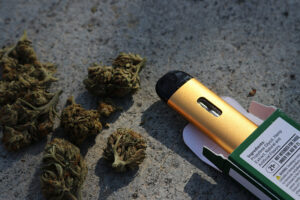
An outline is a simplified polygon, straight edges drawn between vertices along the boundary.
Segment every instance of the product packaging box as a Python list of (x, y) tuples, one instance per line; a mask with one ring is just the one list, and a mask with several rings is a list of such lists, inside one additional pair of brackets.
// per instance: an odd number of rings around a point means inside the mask
[[(261, 105), (254, 103), (254, 107), (259, 108), (252, 114), (247, 112), (234, 100), (230, 98), (226, 101), (254, 122), (260, 126), (242, 143), (230, 155), (221, 149), (211, 140), (192, 125), (190, 124), (184, 129), (183, 134), (184, 141), (199, 158), (216, 169), (230, 176), (260, 199), (300, 199), (300, 125), (288, 117), (281, 111), (277, 109)], [(256, 115), (266, 119), (260, 120)], [(269, 113), (267, 116), (262, 116), (264, 113)], [(259, 113), (259, 109), (264, 111)]]

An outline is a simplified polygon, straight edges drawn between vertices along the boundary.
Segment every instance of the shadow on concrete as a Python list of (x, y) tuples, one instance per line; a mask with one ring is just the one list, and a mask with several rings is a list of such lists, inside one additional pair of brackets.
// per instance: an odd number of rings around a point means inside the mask
[[(91, 148), (95, 145), (96, 141), (95, 143), (95, 139), (97, 135), (93, 135), (89, 137), (80, 145), (78, 145), (79, 148), (82, 156), (85, 157), (85, 156), (89, 150)], [(100, 132), (99, 134), (101, 134)]]
[(27, 153), (33, 155), (37, 155), (41, 153), (44, 149), (44, 148), (47, 143), (47, 137), (42, 138), (40, 141), (39, 141), (33, 144), (32, 145), (25, 148), (24, 151), (22, 150), (19, 151), (22, 152), (20, 151), (24, 152), (25, 151)]
[(134, 102), (131, 94), (130, 94), (126, 96), (121, 98), (110, 98), (110, 99), (113, 103), (116, 106), (120, 108), (121, 109), (117, 111), (111, 115), (111, 116), (104, 120), (105, 122), (110, 123), (114, 123), (120, 116), (122, 112), (126, 112), (133, 104)]
[(187, 123), (187, 121), (175, 111), (168, 107), (165, 103), (161, 101), (157, 101), (144, 111), (142, 117), (142, 122), (141, 126), (146, 130), (148, 134), (179, 155), (195, 166), (199, 168), (204, 171), (208, 174), (213, 175), (215, 174), (212, 169), (205, 164), (197, 157), (193, 153), (185, 144), (182, 138), (182, 133), (183, 129)]
[[(211, 177), (214, 183), (211, 183), (204, 179), (198, 174), (194, 173), (185, 187), (184, 191), (190, 195), (192, 199), (211, 199), (218, 199), (221, 195), (217, 195), (213, 198), (212, 196), (214, 189), (218, 190), (220, 189), (220, 185), (231, 190), (235, 189), (239, 189), (240, 192), (249, 195), (249, 192), (244, 189), (242, 189), (238, 186), (234, 187), (229, 187), (236, 184), (232, 182), (230, 178), (227, 176), (218, 172), (214, 169), (203, 162), (186, 146), (182, 138), (182, 133), (183, 129), (187, 123), (187, 121), (175, 111), (168, 107), (163, 101), (158, 101), (153, 104), (145, 111), (143, 112), (142, 119), (142, 127), (146, 129), (147, 133), (154, 138), (159, 141), (164, 145), (202, 171), (209, 177)], [(233, 191), (228, 191), (228, 196)], [(251, 199), (254, 196), (250, 195)], [(238, 195), (238, 194), (232, 196)]]
[(193, 200), (198, 199), (213, 199), (214, 194), (213, 196), (214, 191), (216, 188), (216, 184), (213, 184), (202, 178), (199, 174), (195, 173), (191, 176), (191, 177), (186, 185), (185, 184), (184, 190)]
[(138, 168), (132, 171), (129, 171), (125, 173), (120, 173), (116, 172), (109, 166), (110, 164), (103, 158), (101, 158), (98, 162), (95, 170), (95, 174), (99, 177), (99, 182), (100, 190), (98, 200), (103, 200), (107, 199), (110, 195), (119, 189), (129, 184), (134, 178), (138, 170)]
[(44, 199), (41, 188), (40, 176), (41, 174), (41, 169), (40, 164), (36, 169), (32, 179), (29, 185), (27, 194), (28, 194), (25, 199), (26, 200), (42, 200)]
[[(256, 200), (257, 198), (253, 195), (250, 194), (250, 192), (243, 188), (240, 188), (237, 183), (230, 178), (226, 175), (222, 174), (218, 175), (220, 176), (220, 180), (218, 182), (212, 183), (206, 180), (196, 173), (194, 173), (191, 177), (187, 183), (184, 188), (184, 192), (186, 192), (193, 200), (212, 199), (220, 199), (220, 197), (223, 199), (240, 199), (242, 195), (243, 196), (247, 196), (247, 200)], [(218, 191), (220, 187), (219, 185), (225, 185), (225, 188), (223, 190), (223, 194), (216, 193), (216, 191)]]
[[(1, 164), (0, 167), (0, 171), (1, 171), (12, 166), (15, 162), (20, 162), (21, 159), (25, 157), (26, 153), (27, 154), (35, 156), (39, 154), (43, 151), (47, 141), (46, 137), (39, 141), (34, 143), (29, 146), (23, 148), (16, 152), (11, 152), (7, 151), (7, 150), (1, 142), (0, 147), (0, 160)], [(1, 139), (1, 134), (0, 137)]]
[(5, 169), (9, 168), (16, 162), (20, 161), (20, 159), (22, 159), (27, 152), (26, 151), (14, 152), (10, 152), (6, 150), (3, 144), (1, 144), (0, 147), (0, 160), (1, 164), (0, 167), (0, 171), (4, 171)]
[(132, 171), (129, 171), (125, 173), (120, 173), (113, 171), (113, 169), (109, 166), (110, 164), (103, 158), (101, 158), (98, 162), (96, 166), (95, 173), (99, 178), (99, 182), (100, 190), (98, 200), (106, 200), (109, 196), (120, 188), (121, 188), (129, 184), (134, 178), (138, 170), (138, 168)]
[[(96, 109), (97, 107), (97, 98), (91, 94), (86, 90), (84, 90), (84, 91), (80, 93), (76, 96), (74, 96), (74, 98), (76, 103), (79, 104), (86, 109)], [(67, 105), (65, 103), (64, 109)]]

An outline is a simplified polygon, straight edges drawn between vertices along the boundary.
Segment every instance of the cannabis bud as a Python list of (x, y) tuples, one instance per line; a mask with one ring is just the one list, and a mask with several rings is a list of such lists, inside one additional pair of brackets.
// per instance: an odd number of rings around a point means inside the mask
[(8, 150), (15, 151), (20, 149), (30, 144), (39, 140), (51, 132), (54, 124), (55, 114), (55, 109), (59, 96), (63, 91), (59, 91), (54, 94), (47, 91), (51, 83), (58, 80), (53, 75), (57, 69), (52, 63), (41, 63), (39, 62), (32, 46), (31, 40), (29, 41), (25, 32), (15, 46), (4, 48), (0, 50), (0, 69), (2, 72), (2, 79), (0, 82), (0, 124), (3, 128), (3, 136), (2, 141)]
[(113, 62), (112, 66), (108, 66), (94, 65), (88, 68), (88, 78), (83, 81), (88, 91), (97, 96), (104, 97), (102, 96), (118, 97), (122, 97), (137, 90), (140, 86), (140, 82), (139, 73), (141, 69), (145, 64), (146, 60), (137, 54), (131, 54), (121, 53)]
[(137, 167), (144, 160), (146, 153), (146, 146), (147, 148), (146, 142), (141, 135), (129, 129), (120, 128), (115, 132), (109, 136), (106, 149), (105, 149), (103, 154), (104, 158), (111, 162), (112, 162), (112, 166), (116, 171), (121, 172), (125, 171), (128, 169), (133, 169)]
[(41, 177), (42, 191), (46, 199), (65, 200), (65, 199), (76, 200), (81, 200), (81, 188), (87, 174), (87, 168), (86, 164), (84, 160), (80, 154), (80, 150), (76, 146), (65, 140), (58, 138), (54, 138), (50, 143), (46, 145), (43, 156), (42, 165), (42, 172)]
[(59, 95), (63, 92), (59, 90), (52, 98), (48, 103), (42, 106), (37, 107), (20, 98), (14, 103), (12, 105), (8, 104), (0, 108), (0, 123), (3, 127), (3, 136), (2, 141), (6, 148), (11, 151), (16, 151), (33, 143), (41, 139), (52, 131), (56, 111), (55, 110), (56, 105), (58, 101)]
[(115, 104), (108, 100), (104, 101), (100, 101), (98, 107), (98, 109), (97, 109), (101, 117), (108, 118), (110, 115), (118, 110), (121, 110), (121, 108), (114, 105)]
[(64, 129), (64, 130), (69, 137), (71, 141), (78, 145), (79, 145), (89, 136), (98, 134), (102, 129), (102, 125), (100, 121), (99, 120), (100, 114), (95, 110), (86, 110), (78, 104), (76, 104), (73, 97), (70, 97), (67, 102), (68, 103), (70, 104), (62, 111), (61, 120), (61, 124)]
[(2, 48), (0, 55), (0, 69), (2, 69), (2, 79), (0, 82), (0, 105), (10, 104), (14, 102), (17, 98), (22, 97), (31, 92), (40, 89), (47, 89), (51, 83), (58, 80), (52, 75), (55, 73), (56, 69), (55, 65), (48, 63), (40, 63), (37, 59), (36, 55), (33, 49), (31, 41), (28, 40), (25, 32), (24, 34), (15, 46), (8, 48)]

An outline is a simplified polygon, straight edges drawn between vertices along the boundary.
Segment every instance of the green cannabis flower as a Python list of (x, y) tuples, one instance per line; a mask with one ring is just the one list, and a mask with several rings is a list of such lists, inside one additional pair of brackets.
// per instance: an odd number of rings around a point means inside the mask
[(133, 169), (137, 167), (144, 159), (146, 155), (146, 149), (147, 147), (146, 142), (141, 135), (129, 129), (119, 128), (117, 131), (110, 135), (107, 142), (107, 146), (103, 153), (104, 158), (111, 162), (112, 162), (112, 166), (116, 171), (121, 172), (125, 171), (128, 169)]
[(33, 143), (41, 139), (51, 132), (53, 128), (55, 116), (56, 113), (55, 108), (59, 98), (59, 95), (63, 92), (59, 90), (52, 98), (48, 103), (42, 106), (37, 107), (20, 98), (12, 105), (8, 104), (0, 108), (0, 123), (3, 127), (3, 134), (2, 141), (7, 150), (12, 151), (16, 151)]
[(137, 54), (131, 54), (121, 53), (113, 62), (113, 66), (108, 66), (94, 65), (88, 68), (88, 78), (83, 81), (88, 91), (97, 96), (104, 97), (102, 96), (118, 97), (122, 97), (137, 90), (140, 86), (140, 82), (139, 73), (142, 68), (145, 64), (146, 60)]
[(71, 141), (78, 145), (79, 145), (89, 136), (98, 134), (102, 129), (102, 125), (100, 121), (99, 120), (100, 114), (95, 110), (86, 110), (78, 104), (76, 104), (73, 97), (70, 97), (67, 102), (70, 104), (63, 111), (61, 117), (61, 123), (66, 133), (69, 137)]
[(25, 32), (15, 46), (4, 48), (0, 50), (0, 67), (2, 78), (0, 82), (0, 124), (3, 128), (3, 136), (2, 141), (7, 149), (11, 151), (16, 151), (26, 146), (39, 140), (52, 131), (55, 117), (55, 108), (59, 97), (62, 91), (59, 91), (54, 94), (47, 91), (49, 88), (51, 83), (58, 80), (53, 75), (56, 71), (56, 65), (49, 63), (41, 63), (39, 62), (32, 46), (31, 40), (29, 41)]
[(54, 138), (50, 143), (46, 145), (43, 156), (41, 171), (42, 169), (41, 179), (42, 191), (46, 199), (65, 200), (81, 200), (81, 188), (88, 172), (86, 163), (80, 154), (80, 150), (74, 145), (64, 139)]
[(0, 55), (0, 68), (2, 71), (2, 81), (0, 81), (0, 105), (10, 104), (14, 102), (17, 98), (22, 97), (27, 94), (37, 89), (47, 89), (51, 83), (58, 80), (53, 76), (56, 70), (56, 66), (50, 63), (40, 63), (37, 59), (36, 55), (33, 49), (31, 41), (28, 40), (26, 33), (24, 34), (15, 46), (8, 48), (2, 48)]
[(26, 94), (25, 93), (24, 100), (30, 103), (31, 101), (34, 106), (39, 106), (47, 104), (53, 97), (55, 94), (47, 92), (41, 89), (38, 89)]

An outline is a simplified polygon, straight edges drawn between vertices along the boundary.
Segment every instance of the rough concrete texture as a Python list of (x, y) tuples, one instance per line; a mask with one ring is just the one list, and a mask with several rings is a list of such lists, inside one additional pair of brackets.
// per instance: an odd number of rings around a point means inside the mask
[[(126, 109), (122, 113), (114, 115), (111, 120), (111, 127), (85, 143), (81, 148), (88, 165), (88, 175), (83, 187), (83, 199), (256, 199), (253, 195), (226, 176), (221, 174), (200, 161), (185, 145), (182, 139), (182, 130), (188, 122), (158, 99), (154, 88), (156, 81), (167, 71), (175, 69), (183, 70), (196, 77), (216, 93), (233, 97), (246, 108), (252, 100), (279, 107), (296, 121), (300, 122), (300, 1), (285, 1), (250, 1), (172, 0), (125, 1), (107, 0), (90, 1), (70, 0), (0, 0), (0, 45), (8, 45), (14, 43), (26, 29), (41, 60), (53, 62), (58, 65), (58, 82), (52, 85), (53, 90), (60, 88), (64, 90), (57, 108), (61, 111), (68, 96), (72, 95), (86, 108), (96, 108), (97, 99), (88, 93), (81, 81), (86, 77), (89, 64), (102, 61), (107, 64), (120, 52), (129, 52), (138, 53), (147, 58), (147, 66), (141, 72), (141, 89), (131, 97), (117, 100)], [(43, 199), (40, 189), (39, 175), (43, 149), (47, 141), (45, 140), (16, 153), (9, 153), (0, 144), (0, 199)], [(138, 170), (123, 174), (114, 173), (101, 158), (108, 135), (119, 127), (129, 127), (145, 136), (148, 142), (147, 157)], [(58, 128), (48, 138), (49, 142), (54, 136), (63, 136), (62, 129)], [(253, 87), (257, 90), (255, 97), (246, 97)]]

